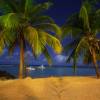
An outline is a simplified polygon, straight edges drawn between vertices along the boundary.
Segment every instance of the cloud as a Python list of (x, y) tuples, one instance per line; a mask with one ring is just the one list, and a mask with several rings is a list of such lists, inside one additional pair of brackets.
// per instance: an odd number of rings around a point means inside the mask
[(65, 62), (67, 57), (63, 55), (58, 55), (53, 59), (57, 61), (55, 62)]
[(31, 51), (27, 51), (27, 53), (26, 51), (24, 56), (25, 58), (29, 57), (33, 57), (33, 55)]
[(26, 51), (24, 55), (24, 62), (27, 64), (31, 63), (32, 64), (35, 60), (31, 51)]
[[(14, 52), (14, 54), (12, 55), (6, 55), (5, 58), (7, 60), (12, 60), (10, 59), (15, 60), (16, 60), (16, 61), (20, 59), (20, 52)], [(25, 59), (23, 60), (28, 61), (34, 60), (32, 59), (34, 58), (33, 55), (31, 51), (27, 51), (26, 53), (25, 51), (24, 57)]]
[(45, 57), (42, 61), (44, 62), (47, 61)]

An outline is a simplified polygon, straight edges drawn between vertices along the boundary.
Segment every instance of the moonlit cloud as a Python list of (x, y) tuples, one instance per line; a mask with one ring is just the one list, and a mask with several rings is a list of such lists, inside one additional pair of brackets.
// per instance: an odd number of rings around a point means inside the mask
[(55, 62), (65, 62), (66, 60), (66, 56), (62, 55), (57, 55), (57, 57), (56, 55), (54, 59), (57, 61)]
[(45, 58), (42, 60), (45, 62), (48, 60)]
[(24, 60), (25, 64), (30, 64), (35, 63), (35, 60), (31, 51), (30, 52), (29, 50), (25, 52), (24, 56)]
[(27, 53), (26, 51), (24, 56), (25, 58), (29, 57), (33, 57), (33, 55), (31, 51), (27, 51)]

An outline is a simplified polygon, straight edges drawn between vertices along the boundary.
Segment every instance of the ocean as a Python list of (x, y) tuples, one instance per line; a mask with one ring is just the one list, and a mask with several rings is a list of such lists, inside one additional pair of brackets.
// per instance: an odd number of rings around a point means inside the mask
[[(26, 75), (29, 76), (33, 77), (31, 78), (47, 77), (56, 76), (61, 76), (59, 77), (64, 76), (71, 76), (75, 75), (80, 76), (91, 76), (95, 75), (95, 69), (92, 67), (80, 66), (76, 69), (76, 73), (74, 75), (72, 66), (57, 66), (59, 67), (55, 66), (45, 66), (45, 68), (43, 69), (40, 68), (40, 66), (33, 66), (32, 68), (35, 70), (31, 70), (27, 71)], [(2, 71), (6, 71), (12, 75), (14, 75), (17, 79), (18, 73), (18, 65), (2, 65), (4, 64), (0, 65), (0, 70)], [(30, 66), (32, 66), (31, 64)]]

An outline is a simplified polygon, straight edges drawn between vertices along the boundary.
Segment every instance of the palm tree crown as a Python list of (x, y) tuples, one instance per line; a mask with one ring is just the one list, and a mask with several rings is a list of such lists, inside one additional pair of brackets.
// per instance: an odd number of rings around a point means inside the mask
[(71, 33), (74, 38), (73, 38), (72, 42), (68, 44), (65, 48), (66, 50), (71, 49), (72, 49), (72, 53), (71, 54), (67, 60), (68, 61), (70, 61), (72, 57), (73, 59), (74, 67), (74, 71), (76, 67), (76, 62), (79, 54), (80, 56), (80, 54), (84, 57), (84, 61), (87, 63), (91, 61), (92, 60), (96, 67), (97, 78), (98, 76), (99, 78), (99, 72), (97, 71), (98, 69), (97, 70), (96, 55), (100, 54), (97, 52), (100, 51), (100, 44), (99, 46), (100, 40), (96, 38), (96, 36), (100, 31), (100, 23), (99, 25), (100, 19), (100, 10), (95, 8), (94, 6), (89, 3), (90, 2), (85, 1), (82, 5), (82, 6), (79, 13), (76, 13), (69, 18), (67, 22), (67, 23), (64, 24), (62, 28), (63, 30), (63, 37), (70, 33)]
[[(52, 47), (56, 53), (60, 53), (62, 49), (61, 45), (59, 40), (55, 37), (56, 36), (58, 36), (61, 34), (61, 30), (60, 29), (55, 23), (51, 17), (43, 15), (42, 13), (46, 10), (51, 6), (51, 4), (50, 2), (46, 2), (41, 4), (37, 4), (33, 2), (35, 0), (1, 0), (1, 3), (0, 8), (2, 12), (2, 14), (0, 17), (0, 29), (1, 27), (0, 34), (0, 52), (2, 52), (6, 45), (9, 49), (10, 53), (12, 53), (16, 45), (19, 45), (20, 47), (20, 66), (24, 66), (23, 65), (24, 61), (23, 54), (24, 56), (24, 51), (27, 43), (31, 46), (34, 56), (36, 57), (42, 53), (45, 55), (49, 62), (51, 61), (50, 58), (49, 53), (48, 53), (46, 45), (48, 45)], [(54, 36), (52, 35), (48, 33), (52, 32), (56, 33)], [(24, 68), (20, 67), (20, 71), (23, 70), (23, 69)]]

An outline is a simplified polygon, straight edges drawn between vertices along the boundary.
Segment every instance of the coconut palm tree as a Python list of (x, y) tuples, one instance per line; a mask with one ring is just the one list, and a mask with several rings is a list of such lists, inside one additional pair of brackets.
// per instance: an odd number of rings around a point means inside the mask
[(67, 21), (63, 26), (62, 28), (63, 32), (63, 37), (64, 37), (70, 33), (72, 37), (72, 41), (66, 46), (65, 45), (65, 50), (72, 50), (72, 51), (67, 60), (67, 61), (71, 61), (71, 57), (73, 60), (74, 68), (74, 72), (76, 68), (77, 59), (81, 54), (84, 59), (84, 61), (88, 63), (88, 62), (92, 61), (94, 64), (97, 77), (98, 79), (100, 76), (100, 75), (97, 63), (97, 55), (99, 55), (100, 53), (100, 38), (99, 40), (96, 36), (100, 31), (100, 10), (95, 8), (93, 5), (89, 4), (89, 2), (85, 1), (82, 5), (81, 10), (80, 8), (80, 12), (73, 14)]
[[(42, 53), (44, 54), (48, 61), (48, 62), (52, 61), (50, 60), (50, 56), (47, 49), (47, 45), (52, 47), (56, 53), (60, 53), (62, 49), (62, 47), (59, 40), (55, 37), (57, 36), (57, 37), (61, 34), (61, 30), (60, 29), (55, 23), (52, 18), (43, 14), (44, 11), (49, 9), (48, 8), (52, 5), (51, 4), (50, 2), (47, 2), (40, 4), (35, 3), (34, 0), (1, 0), (0, 8), (1, 10), (2, 15), (0, 17), (0, 28), (1, 26), (0, 35), (0, 52), (1, 50), (1, 53), (6, 46), (11, 54), (16, 46), (17, 45), (19, 45), (20, 49), (20, 57), (19, 74), (19, 78), (23, 78), (23, 74), (24, 58), (24, 53), (26, 48), (26, 44), (27, 44), (32, 48), (33, 54), (36, 57), (40, 55)], [(51, 33), (56, 33), (53, 35), (49, 33)]]

